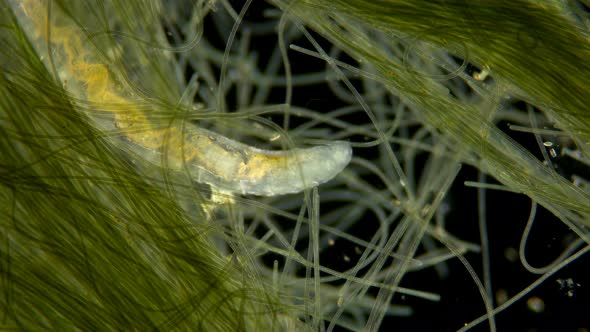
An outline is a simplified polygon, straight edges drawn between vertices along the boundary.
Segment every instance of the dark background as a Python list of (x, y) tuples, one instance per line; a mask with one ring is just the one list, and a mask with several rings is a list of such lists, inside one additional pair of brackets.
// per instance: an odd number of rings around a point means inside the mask
[[(590, 273), (588, 267), (590, 257), (583, 257), (558, 272), (496, 317), (498, 331), (590, 331)], [(477, 287), (461, 263), (456, 259), (448, 262), (449, 276), (442, 280), (432, 268), (407, 274), (400, 285), (441, 294), (441, 301), (437, 303), (406, 296), (396, 295), (392, 303), (412, 306), (414, 313), (411, 317), (387, 317), (379, 330), (386, 331), (454, 331), (486, 312)], [(510, 298), (528, 286), (541, 276), (529, 273), (523, 266), (517, 256), (520, 241), (531, 207), (531, 200), (523, 195), (487, 190), (487, 216), (490, 247), (492, 284), (495, 296), (502, 292)], [(479, 243), (477, 203), (477, 189), (464, 186), (464, 181), (477, 181), (477, 170), (464, 165), (455, 181), (447, 201), (451, 205), (447, 218), (447, 231), (463, 240)], [(526, 251), (528, 262), (536, 267), (545, 266), (555, 259), (575, 237), (567, 227), (550, 213), (539, 205), (535, 224), (531, 232)], [(316, 110), (331, 110), (345, 105), (324, 84), (295, 89), (293, 104)], [(263, 68), (277, 42), (276, 35), (253, 36), (250, 47), (258, 53), (258, 66)], [(325, 62), (289, 50), (289, 55), (293, 72), (312, 72), (325, 68)], [(507, 123), (499, 123), (498, 127), (542, 160), (542, 156), (533, 135), (520, 133), (510, 130)], [(343, 243), (334, 246), (321, 257), (324, 263), (341, 264), (344, 253), (354, 261), (355, 252)], [(252, 27), (258, 22), (267, 21), (262, 12), (270, 7), (260, 1), (254, 1), (240, 29)], [(554, 162), (560, 167), (559, 171), (566, 177), (574, 173), (588, 177), (589, 170), (572, 160), (558, 156)], [(205, 30), (206, 38), (220, 49), (225, 48), (225, 39), (217, 33), (212, 20), (206, 19)], [(470, 253), (465, 256), (478, 274), (482, 275), (481, 255)], [(282, 88), (274, 90), (269, 103), (284, 103), (285, 92)], [(540, 310), (532, 310), (526, 302), (535, 298), (545, 306)], [(484, 321), (471, 331), (489, 331), (489, 325)], [(312, 49), (309, 43), (299, 39), (295, 44)], [(236, 106), (230, 92), (228, 103), (229, 110)], [(269, 116), (276, 123), (281, 124), (281, 116)], [(322, 38), (313, 34), (324, 46), (329, 45)], [(232, 1), (236, 10), (241, 8), (236, 1)], [(372, 230), (359, 228), (354, 233)], [(494, 179), (487, 177), (486, 182), (494, 183)], [(357, 121), (367, 122), (366, 117)], [(496, 297), (494, 305), (498, 305)]]

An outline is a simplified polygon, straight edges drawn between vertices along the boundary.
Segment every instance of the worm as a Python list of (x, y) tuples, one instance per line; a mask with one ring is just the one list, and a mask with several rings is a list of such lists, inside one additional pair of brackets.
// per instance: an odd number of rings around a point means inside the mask
[[(8, 0), (15, 16), (48, 69), (55, 68), (67, 92), (73, 96), (74, 101), (83, 101), (96, 105), (116, 105), (101, 108), (112, 115), (111, 125), (121, 133), (137, 155), (159, 166), (165, 166), (175, 170), (187, 169), (196, 181), (230, 193), (270, 196), (294, 193), (329, 181), (344, 169), (351, 159), (352, 151), (350, 143), (338, 141), (312, 147), (278, 151), (258, 149), (189, 123), (182, 127), (173, 125), (163, 129), (157, 127), (137, 98), (130, 93), (126, 93), (112, 77), (113, 70), (93, 52), (93, 45), (83, 42), (84, 31), (56, 7), (48, 17), (48, 0)], [(104, 120), (94, 119), (98, 128), (105, 129)], [(160, 151), (166, 151), (165, 159)]]

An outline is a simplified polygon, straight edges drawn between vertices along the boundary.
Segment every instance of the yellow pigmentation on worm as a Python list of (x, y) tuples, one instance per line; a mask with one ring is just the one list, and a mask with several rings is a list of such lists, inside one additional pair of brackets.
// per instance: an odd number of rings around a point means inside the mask
[[(91, 116), (100, 130), (117, 129), (132, 146), (135, 155), (159, 166), (166, 160), (166, 167), (180, 172), (185, 165), (195, 180), (225, 191), (236, 193), (268, 196), (295, 193), (330, 180), (349, 163), (352, 153), (350, 145), (343, 141), (309, 148), (284, 151), (268, 151), (252, 147), (186, 122), (183, 131), (180, 126), (171, 125), (163, 129), (157, 128), (137, 99), (122, 89), (112, 76), (111, 68), (96, 55), (96, 47), (82, 38), (86, 33), (55, 6), (50, 12), (48, 0), (10, 0), (10, 4), (17, 18), (48, 69), (55, 68), (68, 93), (76, 100), (92, 104), (113, 115), (110, 121)], [(166, 151), (166, 158), (162, 158), (161, 151)]]

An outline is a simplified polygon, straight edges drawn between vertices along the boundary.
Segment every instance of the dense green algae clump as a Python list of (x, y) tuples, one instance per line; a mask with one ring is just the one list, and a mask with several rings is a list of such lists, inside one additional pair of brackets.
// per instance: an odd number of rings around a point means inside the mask
[[(1, 248), (3, 329), (36, 330), (86, 330), (168, 330), (175, 329), (220, 331), (284, 329), (295, 324), (275, 303), (276, 299), (267, 292), (234, 261), (221, 254), (210, 239), (222, 235), (220, 228), (210, 227), (197, 194), (172, 175), (163, 187), (161, 178), (154, 178), (145, 166), (133, 163), (111, 144), (110, 133), (98, 131), (87, 116), (100, 112), (100, 107), (68, 97), (66, 83), (58, 81), (31, 44), (36, 42), (28, 27), (12, 13), (19, 2), (11, 1), (11, 9), (4, 1), (0, 6), (1, 37), (0, 114), (1, 184), (0, 188), (2, 243)], [(46, 10), (55, 12), (69, 8), (90, 32), (102, 24), (119, 24), (130, 16), (149, 27), (160, 23), (150, 10), (129, 13), (124, 10), (139, 10), (131, 4), (104, 8), (98, 3), (85, 8), (62, 7), (67, 3), (47, 2)], [(160, 89), (163, 79), (158, 80), (158, 69), (171, 65), (161, 51), (153, 51), (141, 74), (149, 73), (149, 83), (141, 86), (161, 90), (158, 98), (165, 108), (167, 98), (179, 98), (180, 90)], [(142, 48), (129, 36), (151, 36), (119, 25), (119, 33), (127, 32), (130, 39), (120, 41), (120, 46), (141, 52)], [(191, 203), (190, 214), (179, 205), (179, 199)], [(110, 14), (110, 23), (100, 20), (99, 13)], [(143, 40), (143, 46), (154, 45), (155, 41)], [(97, 38), (96, 43), (106, 45), (108, 40)], [(132, 73), (134, 79), (139, 79), (140, 73)], [(102, 31), (103, 37), (114, 38)]]
[[(181, 1), (45, 2), (41, 13), (47, 17), (64, 17), (76, 23), (83, 41), (96, 48), (118, 85), (164, 126), (174, 121), (205, 122), (210, 129), (269, 148), (341, 140), (351, 141), (356, 153), (351, 166), (326, 185), (301, 195), (269, 198), (235, 196), (200, 184), (184, 173), (142, 162), (115, 126), (111, 131), (95, 125), (97, 117), (107, 119), (119, 105), (80, 100), (68, 93), (73, 83), (60, 80), (60, 67), (48, 41), (48, 56), (43, 55), (41, 39), (21, 17), (28, 1), (0, 0), (0, 250), (2, 327), (26, 330), (156, 330), (252, 331), (321, 330), (341, 327), (351, 330), (377, 330), (386, 315), (408, 315), (411, 309), (394, 305), (398, 294), (438, 301), (438, 295), (399, 287), (407, 273), (434, 266), (440, 268), (446, 260), (458, 257), (470, 272), (481, 293), (481, 312), (493, 330), (496, 309), (484, 271), (481, 283), (463, 255), (481, 249), (487, 260), (486, 245), (461, 240), (445, 231), (446, 196), (462, 165), (472, 166), (498, 180), (502, 185), (470, 184), (524, 194), (566, 223), (576, 238), (560, 258), (540, 272), (543, 280), (589, 248), (590, 192), (582, 175), (557, 173), (555, 155), (569, 155), (587, 169), (590, 156), (590, 122), (586, 105), (589, 71), (588, 13), (562, 2), (382, 1), (271, 1), (278, 7), (264, 12), (266, 22), (237, 24), (245, 14), (225, 1)], [(328, 85), (343, 107), (313, 109), (309, 100), (299, 103), (292, 96), (299, 86)], [(541, 160), (498, 128), (499, 121), (508, 121), (534, 136), (543, 152)], [(257, 45), (249, 39), (258, 34), (272, 35), (280, 41), (266, 63), (257, 60)], [(325, 69), (302, 73), (284, 57), (299, 52), (326, 64)], [(337, 242), (349, 247), (339, 266), (322, 255)], [(223, 43), (234, 41), (225, 50), (216, 44), (202, 22), (211, 17)], [(285, 89), (284, 104), (275, 106), (268, 95), (276, 88)], [(282, 123), (261, 116), (280, 113)], [(358, 224), (373, 233), (360, 235)], [(526, 108), (515, 106), (514, 101), (526, 101)]]

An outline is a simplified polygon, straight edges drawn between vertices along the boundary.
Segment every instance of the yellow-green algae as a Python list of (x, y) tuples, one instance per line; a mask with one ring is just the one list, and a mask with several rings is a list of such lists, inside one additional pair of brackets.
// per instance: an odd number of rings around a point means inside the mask
[[(14, 10), (19, 1), (3, 0), (0, 4), (0, 205), (3, 328), (19, 330), (249, 330), (330, 330), (337, 326), (353, 330), (377, 330), (386, 314), (408, 314), (410, 309), (389, 304), (395, 293), (437, 300), (437, 295), (398, 287), (405, 275), (457, 257), (469, 268), (463, 254), (480, 249), (447, 233), (444, 228), (444, 198), (462, 163), (476, 167), (499, 181), (504, 186), (474, 185), (522, 193), (550, 211), (577, 234), (571, 250), (541, 272), (541, 281), (588, 250), (590, 195), (586, 180), (574, 174), (566, 178), (556, 172), (549, 157), (542, 162), (496, 127), (496, 122), (507, 119), (533, 133), (540, 142), (548, 136), (588, 167), (590, 130), (586, 100), (588, 95), (588, 15), (572, 1), (386, 1), (360, 0), (272, 1), (282, 11), (266, 12), (281, 40), (293, 41), (292, 50), (325, 60), (327, 70), (300, 74), (286, 66), (282, 77), (273, 61), (259, 69), (250, 49), (247, 29), (237, 24), (242, 6), (232, 8), (229, 2), (81, 1), (49, 1), (47, 16), (63, 10), (84, 32), (84, 40), (97, 46), (119, 84), (129, 89), (160, 122), (207, 120), (217, 130), (271, 145), (277, 135), (291, 144), (322, 140), (366, 138), (367, 142), (355, 143), (356, 152), (374, 151), (376, 157), (357, 158), (335, 181), (297, 197), (272, 198), (232, 197), (195, 183), (183, 173), (155, 167), (134, 155), (134, 148), (117, 143), (121, 132), (98, 129), (93, 118), (118, 105), (96, 104), (73, 99), (55, 71), (36, 52), (26, 28)], [(350, 107), (316, 110), (291, 105), (291, 87), (325, 81)], [(360, 253), (352, 267), (342, 270), (319, 257), (335, 241), (349, 242)], [(234, 47), (218, 51), (203, 35), (203, 17), (217, 15), (218, 28), (234, 39)], [(513, 303), (495, 308), (487, 285), (472, 275), (482, 294), (481, 313), (494, 330), (494, 314)], [(286, 105), (269, 105), (267, 98), (271, 86), (287, 86)], [(349, 231), (356, 222), (378, 226), (373, 237), (364, 238)], [(267, 113), (288, 114), (282, 129), (257, 115)], [(183, 27), (178, 44), (168, 45), (166, 25)], [(231, 85), (236, 89), (238, 111), (226, 112)], [(306, 31), (314, 31), (335, 45), (322, 49)], [(521, 110), (508, 104), (507, 100), (523, 100), (537, 110)], [(466, 72), (467, 63), (490, 73), (488, 79)], [(366, 122), (346, 121), (346, 114), (366, 112)], [(414, 166), (418, 155), (428, 156), (424, 169), (417, 175)], [(341, 50), (357, 61), (353, 66), (336, 60)], [(289, 127), (288, 116), (306, 119), (300, 127)], [(186, 67), (194, 69), (203, 88), (183, 72)], [(286, 43), (275, 49), (276, 64), (287, 51)], [(268, 253), (275, 255), (274, 267), (260, 261)], [(321, 209), (327, 202), (340, 205), (332, 211)], [(361, 88), (350, 83), (351, 79), (362, 80)], [(376, 298), (368, 289), (380, 289)], [(218, 78), (212, 67), (222, 68)]]

